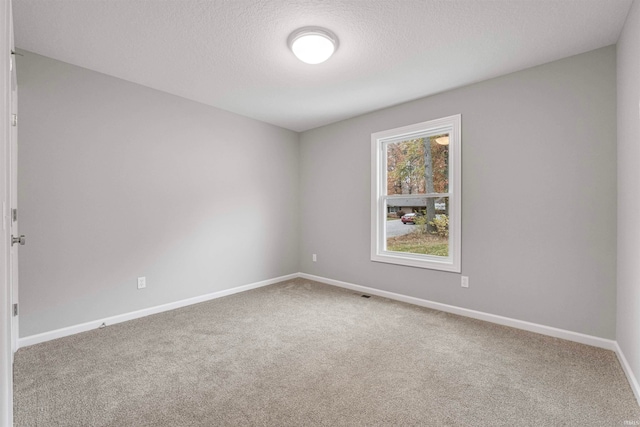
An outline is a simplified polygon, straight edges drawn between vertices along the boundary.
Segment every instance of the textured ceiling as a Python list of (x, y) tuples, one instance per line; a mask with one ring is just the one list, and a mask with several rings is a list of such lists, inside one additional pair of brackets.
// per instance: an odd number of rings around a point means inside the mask
[[(403, 102), (616, 43), (632, 0), (188, 0), (13, 0), (17, 46), (23, 49), (237, 113), (297, 131), (302, 131)], [(294, 29), (310, 25), (323, 26), (336, 33), (340, 41), (339, 49), (328, 62), (318, 65), (308, 65), (297, 60), (287, 47), (286, 39)]]

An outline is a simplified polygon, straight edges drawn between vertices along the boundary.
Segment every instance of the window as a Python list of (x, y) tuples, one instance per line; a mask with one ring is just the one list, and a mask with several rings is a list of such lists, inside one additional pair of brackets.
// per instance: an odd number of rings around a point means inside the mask
[(461, 115), (457, 115), (372, 134), (372, 189), (371, 260), (375, 261), (455, 272), (460, 272), (461, 230)]

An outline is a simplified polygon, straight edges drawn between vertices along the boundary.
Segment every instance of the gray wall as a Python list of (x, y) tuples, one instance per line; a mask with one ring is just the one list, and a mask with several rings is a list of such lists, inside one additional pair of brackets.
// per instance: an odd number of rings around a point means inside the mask
[[(301, 135), (300, 159), (301, 181), (301, 268), (302, 272), (610, 339), (615, 339), (616, 267), (616, 50), (612, 46), (308, 131)], [(462, 274), (470, 276), (470, 289), (461, 288), (459, 274), (370, 262), (370, 133), (461, 113), (463, 157)], [(312, 253), (318, 253), (318, 262), (312, 262)]]
[(618, 101), (617, 105), (618, 121), (618, 271), (617, 308), (617, 341), (638, 380), (640, 373), (640, 202), (640, 118), (639, 102), (640, 96), (640, 5), (636, 0), (630, 11), (623, 31), (617, 47), (618, 69)]
[[(29, 242), (20, 253), (20, 336), (26, 336), (297, 272), (298, 268), (298, 134), (280, 128), (27, 52), (18, 61), (20, 101), (20, 168), (19, 181), (20, 227)], [(147, 289), (136, 290), (136, 277), (147, 276)]]
[[(615, 338), (616, 266), (616, 47), (608, 47), (299, 134), (30, 53), (19, 59), (20, 107), (20, 224), (30, 243), (21, 250), (21, 337), (300, 271), (605, 338)], [(457, 274), (370, 262), (370, 136), (373, 132), (459, 113), (463, 120), (463, 274), (470, 276), (470, 289), (462, 289)], [(136, 290), (136, 276), (147, 276), (148, 289)], [(311, 262), (311, 253), (318, 253), (318, 263)]]

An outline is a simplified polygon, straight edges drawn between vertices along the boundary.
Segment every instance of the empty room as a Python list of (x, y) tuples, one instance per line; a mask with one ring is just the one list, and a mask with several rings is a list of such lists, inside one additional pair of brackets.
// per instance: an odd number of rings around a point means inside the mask
[(2, 246), (0, 310), (0, 426), (611, 426), (640, 425), (640, 0), (0, 0)]

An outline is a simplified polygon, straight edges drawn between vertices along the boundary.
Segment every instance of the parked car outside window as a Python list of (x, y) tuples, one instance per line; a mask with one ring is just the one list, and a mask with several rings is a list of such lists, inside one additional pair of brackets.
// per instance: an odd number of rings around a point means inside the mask
[(416, 213), (409, 213), (407, 214), (406, 214), (401, 217), (401, 221), (405, 224), (412, 223), (410, 224), (415, 224), (416, 218), (418, 216), (422, 216)]

